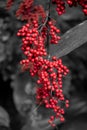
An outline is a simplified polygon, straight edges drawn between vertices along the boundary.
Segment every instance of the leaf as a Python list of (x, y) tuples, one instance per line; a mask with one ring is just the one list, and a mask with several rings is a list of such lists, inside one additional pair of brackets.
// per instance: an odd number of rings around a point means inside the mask
[(87, 20), (85, 20), (85, 21), (74, 27), (68, 31), (62, 36), (60, 41), (59, 41), (58, 45), (50, 45), (50, 55), (53, 56), (54, 56), (54, 55), (58, 57), (58, 58), (64, 56), (68, 54), (85, 43), (87, 42)]
[(5, 109), (0, 106), (0, 126), (2, 126), (2, 125), (6, 127), (10, 127), (9, 126), (10, 121), (8, 113), (7, 114), (6, 110), (3, 110)]

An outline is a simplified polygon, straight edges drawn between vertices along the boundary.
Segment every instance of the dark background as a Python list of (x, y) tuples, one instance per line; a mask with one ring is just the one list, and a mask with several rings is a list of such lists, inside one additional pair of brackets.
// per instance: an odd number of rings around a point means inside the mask
[[(55, 128), (48, 127), (47, 121), (49, 117), (50, 112), (45, 109), (46, 108), (41, 107), (35, 111), (32, 111), (36, 108), (35, 99), (35, 90), (34, 88), (35, 84), (35, 80), (31, 78), (28, 72), (21, 72), (19, 62), (23, 57), (23, 55), (20, 48), (21, 40), (16, 36), (17, 30), (25, 23), (16, 19), (15, 14), (16, 7), (13, 6), (11, 10), (7, 11), (5, 8), (6, 1), (4, 1), (0, 0), (0, 104), (1, 108), (5, 110), (5, 111), (0, 110), (0, 130), (30, 130), (28, 129), (35, 130), (36, 128), (39, 130), (43, 129), (43, 130), (47, 129), (48, 130), (53, 129)], [(70, 74), (64, 79), (64, 93), (67, 98), (69, 98), (70, 102), (70, 107), (66, 112), (65, 116), (66, 120), (64, 124), (63, 122), (62, 124), (58, 121), (56, 122), (58, 129), (59, 130), (87, 130), (87, 45), (85, 42), (85, 44), (78, 48), (73, 51), (66, 56), (62, 57), (63, 61), (64, 64), (67, 65), (70, 70)], [(67, 9), (65, 14), (61, 16), (57, 16), (57, 12), (56, 14), (53, 6), (51, 12), (52, 17), (56, 18), (57, 22), (57, 26), (61, 29), (61, 35), (62, 35), (68, 30), (80, 23), (86, 20), (87, 18), (82, 12), (80, 7), (76, 8), (74, 7), (71, 9)], [(7, 127), (6, 122), (10, 122), (9, 124)]]

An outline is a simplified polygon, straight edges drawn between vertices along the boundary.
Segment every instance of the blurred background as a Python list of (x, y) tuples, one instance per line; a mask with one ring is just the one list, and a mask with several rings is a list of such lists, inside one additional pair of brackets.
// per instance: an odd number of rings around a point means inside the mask
[[(62, 57), (63, 61), (64, 64), (67, 65), (70, 70), (70, 74), (64, 79), (64, 88), (63, 88), (65, 96), (70, 100), (70, 108), (66, 110), (65, 118), (66, 118), (65, 122), (61, 124), (58, 120), (56, 121), (57, 127), (58, 128), (53, 128), (49, 127), (47, 121), (49, 117), (50, 111), (48, 111), (43, 107), (41, 107), (36, 110), (35, 95), (35, 79), (30, 78), (29, 72), (21, 72), (19, 62), (23, 57), (23, 55), (20, 48), (21, 44), (21, 39), (16, 36), (17, 30), (25, 23), (16, 19), (15, 14), (15, 12), (18, 6), (18, 2), (12, 7), (10, 11), (7, 11), (5, 8), (6, 4), (6, 0), (0, 0), (0, 130), (30, 130), (28, 129), (35, 130), (35, 129), (42, 130), (49, 130), (53, 129), (64, 130), (87, 130), (87, 45), (86, 43), (66, 56)], [(66, 13), (61, 16), (57, 16), (57, 14), (54, 9), (54, 6), (52, 6), (51, 15), (57, 21), (57, 25), (61, 30), (61, 35), (62, 35), (67, 31), (78, 24), (86, 20), (87, 20), (87, 16), (85, 16), (82, 12), (80, 7), (76, 8), (74, 7), (70, 9), (67, 6)], [(44, 8), (46, 5), (45, 1), (37, 1), (44, 5)]]

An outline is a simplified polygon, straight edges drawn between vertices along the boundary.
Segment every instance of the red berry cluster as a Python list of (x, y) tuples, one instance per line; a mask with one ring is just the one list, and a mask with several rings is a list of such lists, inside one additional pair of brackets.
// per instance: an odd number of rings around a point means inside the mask
[(57, 44), (60, 39), (60, 36), (57, 35), (61, 32), (60, 31), (56, 26), (54, 26), (52, 21), (49, 21), (48, 24), (50, 28), (50, 30), (49, 34), (51, 37), (51, 41), (49, 41), (53, 44)]
[(79, 5), (78, 4), (82, 7), (82, 10), (86, 16), (87, 14), (87, 0), (73, 0), (75, 1), (71, 0), (67, 0), (67, 2), (70, 7), (75, 6)]
[(14, 0), (8, 0), (6, 6), (7, 9), (11, 9), (10, 8), (14, 2)]
[(31, 24), (27, 24), (21, 28), (17, 34), (17, 36), (22, 36), (23, 38), (22, 37), (23, 46), (22, 44), (22, 49), (24, 53), (25, 56), (26, 54), (27, 59), (22, 60), (20, 63), (23, 64), (24, 68), (25, 69), (26, 69), (30, 68), (30, 72), (33, 77), (37, 72), (40, 66), (38, 62), (42, 56), (46, 56), (47, 54), (45, 48), (45, 42), (44, 38), (40, 35), (39, 34), (38, 30), (39, 26), (38, 28), (38, 23), (37, 21), (33, 21), (31, 26)]
[(54, 116), (51, 116), (49, 121), (48, 121), (52, 126), (56, 126), (55, 125), (53, 122), (55, 118), (60, 118), (60, 121), (64, 121), (64, 116), (63, 118), (64, 110), (64, 109), (60, 107), (60, 104), (65, 101), (66, 107), (68, 107), (69, 106), (67, 100), (65, 100), (62, 89), (62, 80), (63, 76), (67, 75), (67, 74), (69, 71), (67, 67), (62, 64), (62, 60), (61, 59), (57, 59), (54, 55), (50, 60), (47, 56), (48, 55), (46, 50), (47, 34), (47, 27), (48, 27), (50, 31), (49, 30), (50, 41), (48, 42), (52, 43), (57, 44), (60, 38), (58, 35), (60, 31), (53, 23), (53, 21), (49, 20), (44, 26), (44, 22), (42, 26), (39, 26), (38, 22), (34, 20), (32, 23), (33, 24), (27, 24), (20, 29), (17, 34), (18, 36), (22, 36), (22, 43), (23, 41), (22, 49), (24, 53), (24, 54), (27, 58), (21, 61), (20, 63), (23, 65), (24, 69), (29, 69), (31, 76), (37, 76), (38, 78), (37, 82), (38, 86), (37, 88), (36, 95), (37, 103), (43, 103), (41, 104), (46, 106), (45, 107), (53, 110), (54, 114)]
[[(22, 19), (20, 20), (29, 20), (30, 18), (34, 18), (32, 19), (37, 18), (38, 20), (38, 16), (42, 16), (43, 17), (45, 16), (45, 12), (42, 6), (38, 5), (39, 6), (35, 5), (37, 6), (34, 5), (33, 7), (34, 0), (23, 0), (20, 5), (16, 13), (16, 16), (20, 18)], [(52, 0), (52, 4), (53, 3), (57, 5), (56, 11), (57, 11), (59, 15), (63, 15), (61, 14), (65, 13), (65, 5), (68, 4), (70, 8), (71, 7), (73, 6), (77, 7), (75, 6), (80, 5), (82, 8), (82, 10), (86, 16), (87, 14), (87, 0), (64, 0), (66, 1), (62, 0)], [(15, 0), (8, 0), (7, 3), (7, 8), (9, 9), (12, 5), (14, 1)]]
[(70, 6), (69, 7), (80, 5), (82, 8), (82, 10), (86, 16), (87, 14), (87, 0), (65, 0), (67, 1), (59, 0), (52, 0), (52, 3), (56, 4), (57, 6), (56, 10), (60, 16), (62, 14), (65, 12), (65, 5), (66, 3)]
[[(60, 118), (60, 121), (64, 122), (64, 116), (63, 118), (64, 113), (64, 109), (63, 108), (65, 106), (68, 107), (69, 105), (69, 101), (67, 100), (65, 100), (65, 98), (63, 94), (62, 85), (62, 80), (63, 76), (67, 75), (67, 74), (69, 71), (67, 67), (62, 64), (62, 60), (61, 59), (57, 59), (54, 55), (51, 60), (52, 61), (50, 61), (46, 59), (42, 59), (42, 67), (40, 71), (40, 73), (38, 73), (38, 77), (39, 79), (37, 81), (39, 87), (37, 89), (36, 95), (37, 94), (36, 98), (38, 103), (42, 103), (47, 109), (49, 109), (53, 110), (53, 116), (51, 116), (49, 121), (48, 122), (53, 126), (55, 126), (55, 123), (53, 122), (55, 118)], [(62, 104), (63, 106), (61, 107), (60, 107), (61, 105)], [(63, 104), (62, 103), (65, 103)]]
[(56, 10), (58, 13), (58, 15), (63, 15), (61, 14), (65, 13), (65, 2), (62, 0), (52, 0), (52, 4), (53, 3), (57, 5)]
[[(47, 38), (47, 34), (48, 30), (47, 30), (49, 27), (49, 35), (50, 39), (49, 40), (49, 45), (50, 43), (55, 44), (59, 43), (58, 42), (59, 39), (60, 41), (60, 36), (58, 35), (60, 31), (54, 24), (53, 21), (50, 20), (50, 21), (46, 23), (46, 24), (45, 26), (43, 22), (42, 26), (39, 26), (38, 22), (34, 20), (33, 22), (32, 20), (32, 24), (29, 24), (29, 23), (22, 27), (23, 28), (19, 30), (17, 34), (17, 36), (21, 36), (23, 37), (22, 40), (23, 43), (22, 48), (23, 52), (24, 50), (24, 55), (26, 55), (27, 59), (21, 61), (21, 65), (22, 63), (26, 68), (27, 70), (27, 65), (29, 69), (29, 64), (31, 64), (31, 62), (34, 62), (33, 66), (32, 64), (33, 67), (32, 68), (34, 67), (34, 69), (33, 68), (32, 71), (35, 70), (33, 71), (35, 72), (32, 72), (32, 75), (35, 75), (36, 69), (35, 69), (34, 65), (35, 66), (40, 65), (36, 63), (35, 65), (35, 62), (39, 62), (38, 61), (38, 60), (40, 61), (42, 57), (47, 56), (46, 47)], [(39, 70), (39, 67), (38, 68)]]

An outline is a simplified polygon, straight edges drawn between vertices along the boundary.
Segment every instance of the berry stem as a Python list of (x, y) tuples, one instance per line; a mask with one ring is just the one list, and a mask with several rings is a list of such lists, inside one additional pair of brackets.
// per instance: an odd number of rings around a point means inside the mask
[(42, 102), (40, 102), (38, 106), (34, 108), (36, 109), (33, 110), (33, 112), (37, 111), (40, 106), (41, 106)]
[(49, 18), (49, 11), (47, 11), (46, 14), (47, 16), (44, 22), (41, 26), (40, 30), (39, 31), (40, 34), (43, 28), (47, 23)]
[[(46, 48), (47, 48), (48, 60), (50, 58), (49, 49), (50, 51), (49, 42), (50, 39), (49, 34), (49, 29), (48, 27), (47, 34), (47, 43)], [(51, 4), (51, 0), (49, 0), (48, 13), (48, 23), (50, 20), (50, 12)]]

